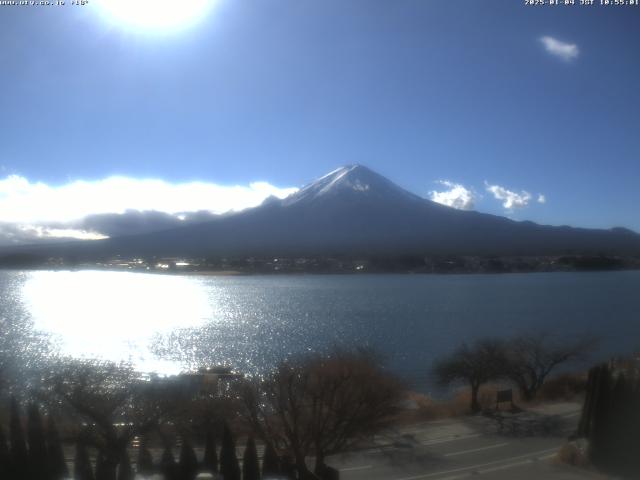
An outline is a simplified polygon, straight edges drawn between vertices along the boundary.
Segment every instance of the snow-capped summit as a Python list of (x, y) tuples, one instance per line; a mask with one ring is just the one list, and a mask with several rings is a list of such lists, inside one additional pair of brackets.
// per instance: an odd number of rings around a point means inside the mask
[(355, 164), (341, 167), (319, 178), (283, 200), (282, 204), (286, 206), (302, 202), (306, 203), (329, 199), (331, 197), (338, 197), (343, 200), (353, 200), (358, 197), (392, 202), (400, 200), (407, 201), (424, 201), (421, 198), (403, 189), (381, 175), (362, 165)]

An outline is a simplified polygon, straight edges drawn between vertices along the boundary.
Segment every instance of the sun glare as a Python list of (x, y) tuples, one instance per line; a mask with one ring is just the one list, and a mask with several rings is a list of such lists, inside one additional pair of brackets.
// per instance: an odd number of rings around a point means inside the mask
[(141, 371), (156, 371), (169, 374), (179, 372), (179, 365), (155, 357), (148, 349), (153, 337), (156, 333), (170, 333), (174, 328), (197, 326), (216, 315), (214, 305), (199, 280), (183, 276), (97, 271), (65, 272), (39, 271), (30, 274), (21, 292), (22, 300), (38, 330), (51, 334), (58, 343), (63, 354), (79, 357), (107, 359), (117, 361), (130, 359)]
[(138, 30), (152, 30), (161, 31), (182, 29), (188, 27), (206, 16), (217, 0), (102, 0), (98, 5), (106, 18), (115, 24)]

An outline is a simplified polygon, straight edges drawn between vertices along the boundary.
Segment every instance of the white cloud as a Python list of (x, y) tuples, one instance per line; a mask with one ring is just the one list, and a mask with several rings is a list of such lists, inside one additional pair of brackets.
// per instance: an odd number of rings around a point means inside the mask
[(52, 228), (47, 226), (37, 225), (19, 225), (18, 228), (27, 234), (37, 238), (72, 238), (86, 240), (94, 240), (108, 238), (108, 236), (92, 231), (69, 228)]
[(485, 182), (485, 186), (487, 191), (493, 194), (494, 198), (501, 201), (504, 208), (508, 210), (511, 210), (528, 206), (533, 196), (528, 192), (524, 190), (518, 193), (507, 189), (498, 185), (491, 185)]
[(114, 213), (123, 213), (129, 210), (147, 211), (151, 210), (173, 214), (205, 210), (215, 213), (235, 211), (258, 205), (265, 199), (271, 195), (282, 198), (296, 191), (296, 188), (279, 188), (265, 182), (254, 182), (247, 185), (225, 186), (213, 183), (201, 182), (174, 183), (153, 179), (137, 179), (125, 177), (111, 177), (94, 181), (76, 181), (58, 186), (51, 186), (41, 182), (31, 182), (22, 176), (12, 175), (0, 180), (0, 222), (31, 223), (72, 222), (93, 214)]
[(546, 202), (546, 196), (543, 194), (539, 194), (537, 200), (538, 203), (545, 204)]
[(474, 192), (459, 184), (445, 180), (440, 180), (436, 182), (448, 188), (447, 190), (439, 191), (433, 191), (429, 192), (429, 197), (432, 201), (451, 207), (462, 210), (473, 210), (476, 197)]
[(75, 181), (54, 187), (42, 182), (32, 182), (23, 176), (11, 175), (0, 180), (0, 244), (22, 243), (32, 240), (40, 240), (50, 238), (67, 238), (90, 239), (104, 238), (104, 233), (94, 228), (100, 224), (98, 215), (111, 214), (127, 214), (123, 217), (132, 217), (132, 211), (144, 212), (144, 218), (166, 214), (169, 218), (206, 217), (206, 211), (217, 214), (257, 206), (270, 196), (282, 198), (296, 191), (296, 188), (279, 188), (265, 182), (253, 182), (248, 185), (227, 186), (204, 182), (172, 183), (155, 179), (137, 179), (125, 177), (113, 177), (92, 181)]
[(566, 61), (572, 60), (578, 57), (579, 53), (579, 49), (577, 45), (564, 42), (550, 36), (542, 36), (540, 40), (547, 52)]
[(91, 230), (75, 228), (68, 226), (54, 226), (26, 224), (4, 223), (0, 223), (0, 246), (13, 245), (51, 241), (65, 239), (73, 239), (92, 240), (108, 238), (108, 236)]

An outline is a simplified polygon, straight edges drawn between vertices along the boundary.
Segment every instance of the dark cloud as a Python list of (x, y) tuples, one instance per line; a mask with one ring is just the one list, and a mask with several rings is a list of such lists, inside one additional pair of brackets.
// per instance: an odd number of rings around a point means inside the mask
[(218, 216), (207, 211), (187, 212), (174, 215), (158, 211), (147, 211), (129, 210), (121, 214), (98, 214), (90, 215), (79, 221), (68, 223), (57, 222), (48, 224), (40, 223), (36, 225), (23, 225), (11, 223), (0, 223), (0, 246), (4, 246), (48, 242), (57, 242), (74, 239), (78, 239), (81, 234), (92, 235), (101, 235), (111, 237), (148, 233), (176, 228), (190, 224), (206, 222), (214, 219)]
[(98, 233), (111, 237), (133, 235), (177, 228), (188, 224), (205, 222), (215, 219), (216, 215), (208, 211), (186, 212), (174, 215), (158, 211), (147, 211), (129, 210), (121, 214), (101, 214), (89, 215), (81, 221), (74, 224), (74, 228)]
[(100, 214), (90, 215), (75, 224), (75, 228), (99, 233), (110, 237), (128, 235), (132, 235), (176, 228), (195, 221), (204, 221), (212, 219), (214, 215), (207, 212), (186, 213), (181, 215), (174, 215), (158, 211), (144, 211), (130, 210), (121, 214)]
[(26, 244), (50, 242), (56, 242), (73, 239), (75, 238), (71, 236), (66, 237), (58, 235), (56, 236), (47, 236), (51, 228), (57, 229), (58, 225), (48, 226), (20, 225), (9, 223), (0, 223), (0, 246), (9, 246)]

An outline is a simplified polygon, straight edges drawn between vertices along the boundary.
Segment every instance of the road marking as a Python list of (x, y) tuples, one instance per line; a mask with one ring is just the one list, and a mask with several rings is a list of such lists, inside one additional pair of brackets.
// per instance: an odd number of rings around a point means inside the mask
[(510, 443), (506, 442), (504, 443), (496, 444), (478, 448), (472, 449), (456, 452), (444, 454), (445, 457), (450, 457), (455, 456), (482, 451), (486, 450), (505, 446), (509, 444)]
[(369, 455), (382, 454), (380, 453), (385, 452), (391, 450), (397, 450), (398, 448), (389, 445), (385, 445), (387, 446), (373, 447), (362, 451), (362, 453)]
[(580, 411), (576, 411), (578, 412), (574, 412), (562, 415), (563, 417), (568, 418), (574, 417), (580, 415), (581, 415), (582, 412)]
[[(473, 438), (477, 438), (483, 436), (482, 434), (470, 434), (466, 435), (462, 435), (443, 437), (439, 437), (438, 439), (425, 441), (419, 444), (425, 446), (435, 445)], [(384, 445), (386, 446), (374, 447), (361, 451), (364, 453), (373, 455), (392, 450), (399, 450), (404, 449), (390, 445)]]
[(422, 432), (427, 428), (431, 427), (434, 425), (438, 425), (456, 423), (458, 422), (453, 422), (449, 419), (442, 419), (440, 420), (436, 420), (428, 421), (410, 425), (406, 427), (402, 427), (397, 429), (400, 434), (405, 433), (418, 433)]
[(525, 465), (535, 461), (539, 461), (549, 459), (555, 456), (556, 454), (556, 452), (542, 456), (535, 457), (531, 459), (526, 460), (498, 466), (481, 470), (480, 473), (484, 473), (497, 471), (506, 469), (511, 468), (516, 466)]
[(537, 461), (549, 459), (555, 456), (555, 453), (547, 455), (533, 458), (522, 461), (515, 462), (490, 468), (475, 471), (471, 472), (465, 472), (465, 474), (446, 477), (442, 477), (437, 480), (459, 480), (474, 475), (480, 475), (484, 474), (512, 468), (520, 466), (529, 465), (534, 462)]
[(361, 466), (357, 466), (353, 467), (342, 468), (338, 469), (342, 472), (353, 471), (368, 469), (372, 468), (372, 465), (365, 465)]
[(467, 435), (461, 435), (453, 437), (448, 437), (445, 439), (428, 440), (420, 443), (423, 445), (433, 445), (467, 439), (480, 437), (483, 434), (469, 434)]
[(529, 457), (534, 458), (544, 454), (548, 454), (552, 452), (556, 452), (559, 446), (553, 448), (529, 453), (517, 456), (502, 459), (486, 463), (467, 466), (449, 470), (436, 472), (408, 477), (403, 477), (394, 480), (417, 480), (424, 479), (446, 474), (477, 470), (483, 467), (499, 464), (515, 460), (520, 460)]
[[(451, 437), (444, 439), (433, 440), (421, 442), (420, 445), (427, 446), (453, 442), (455, 441), (481, 437), (483, 434), (470, 434), (470, 435)], [(385, 446), (374, 447), (363, 450), (362, 449), (362, 453), (370, 455), (382, 454), (384, 452), (396, 450), (405, 450), (411, 447), (398, 447), (391, 445), (383, 445)]]

